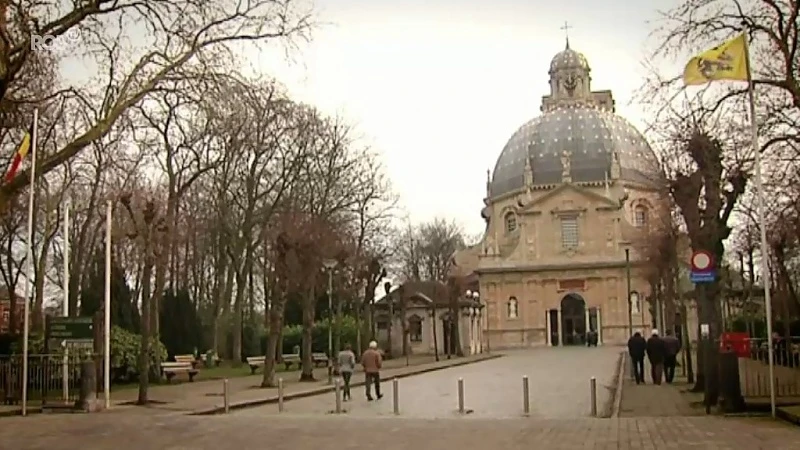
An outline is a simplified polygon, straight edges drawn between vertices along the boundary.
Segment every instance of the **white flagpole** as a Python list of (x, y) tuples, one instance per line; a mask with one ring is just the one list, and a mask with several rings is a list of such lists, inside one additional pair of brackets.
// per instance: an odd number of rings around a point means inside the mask
[(33, 226), (34, 210), (37, 145), (38, 138), (37, 134), (38, 120), (38, 108), (34, 110), (33, 124), (31, 132), (31, 161), (29, 195), (27, 240), (26, 273), (25, 296), (24, 308), (23, 347), (22, 402), (22, 415), (27, 416), (28, 390), (28, 368), (30, 321), (30, 295), (33, 291), (30, 284), (33, 283)]
[(105, 409), (110, 409), (110, 334), (111, 322), (110, 318), (111, 290), (111, 249), (112, 227), (112, 200), (107, 200), (106, 221), (105, 276), (104, 322), (104, 391)]
[[(65, 203), (64, 221), (63, 226), (63, 247), (62, 251), (63, 257), (63, 302), (62, 309), (64, 317), (69, 317), (69, 267), (70, 249), (69, 245), (70, 227), (70, 211), (71, 203), (68, 198)], [(62, 379), (63, 393), (63, 399), (66, 404), (69, 398), (69, 368), (68, 366), (69, 352), (66, 341), (63, 341), (64, 349), (64, 353), (62, 369), (63, 373)]]
[(762, 260), (760, 265), (764, 289), (768, 350), (768, 367), (771, 413), (772, 417), (776, 418), (776, 400), (774, 366), (774, 351), (772, 339), (772, 312), (771, 291), (768, 262), (769, 256), (766, 229), (765, 210), (765, 195), (763, 187), (760, 151), (758, 140), (758, 131), (756, 118), (754, 85), (752, 78), (749, 49), (749, 42), (746, 41), (745, 49), (748, 83), (749, 104), (751, 123), (752, 143), (754, 154), (756, 197), (757, 201), (757, 214), (759, 223)]

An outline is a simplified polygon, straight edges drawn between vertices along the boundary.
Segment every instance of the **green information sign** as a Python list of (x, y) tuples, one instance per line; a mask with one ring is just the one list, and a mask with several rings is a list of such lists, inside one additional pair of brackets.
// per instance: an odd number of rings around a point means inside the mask
[(48, 339), (73, 340), (90, 340), (94, 339), (93, 320), (91, 317), (50, 317), (47, 323), (46, 334)]

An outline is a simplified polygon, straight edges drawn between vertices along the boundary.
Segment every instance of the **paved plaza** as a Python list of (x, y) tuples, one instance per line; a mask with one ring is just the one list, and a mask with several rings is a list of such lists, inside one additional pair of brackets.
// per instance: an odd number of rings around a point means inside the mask
[[(335, 406), (331, 393), (286, 402), (286, 413), (278, 414), (275, 406), (254, 407), (226, 415), (200, 416), (156, 408), (117, 408), (100, 414), (44, 414), (0, 419), (0, 449), (25, 450), (104, 450), (116, 448), (219, 450), (223, 448), (267, 448), (274, 450), (312, 448), (407, 450), (484, 450), (488, 448), (569, 450), (576, 449), (702, 449), (800, 449), (800, 428), (767, 418), (677, 417), (666, 414), (660, 417), (626, 417), (607, 419), (588, 417), (589, 377), (597, 376), (599, 403), (612, 404), (614, 379), (620, 347), (515, 350), (500, 358), (400, 379), (401, 416), (392, 415), (391, 380), (387, 380), (384, 399), (366, 403), (361, 386), (355, 389), (353, 403), (344, 403), (351, 411), (337, 416), (327, 412)], [(628, 413), (653, 413), (648, 402), (665, 403), (681, 401), (674, 386), (649, 386), (630, 392)], [(521, 417), (521, 375), (529, 375), (531, 391), (531, 417)], [(474, 412), (462, 416), (457, 414), (457, 378), (465, 378), (466, 407)]]
[(265, 448), (275, 450), (334, 448), (338, 450), (377, 448), (385, 450), (430, 450), (543, 449), (556, 450), (595, 449), (696, 449), (787, 450), (800, 448), (800, 429), (764, 419), (726, 419), (711, 417), (615, 419), (549, 419), (469, 420), (452, 419), (432, 420), (396, 418), (357, 419), (349, 416), (330, 417), (293, 417), (241, 415), (215, 416), (185, 416), (159, 412), (155, 414), (116, 414), (48, 416), (8, 418), (0, 421), (0, 448), (20, 450), (105, 450), (117, 448), (172, 450), (188, 449), (205, 450)]
[[(458, 415), (458, 378), (464, 378), (465, 409), (471, 412), (466, 416), (472, 418), (519, 418), (523, 412), (522, 377), (529, 376), (531, 417), (551, 419), (590, 417), (590, 379), (593, 375), (597, 380), (598, 411), (600, 415), (610, 415), (621, 347), (569, 347), (510, 351), (502, 358), (427, 373), (399, 380), (399, 401), (401, 416), (409, 418), (442, 419)], [(353, 388), (353, 401), (342, 404), (348, 415), (356, 417), (393, 416), (393, 394), (391, 378), (382, 381), (383, 399), (371, 402), (366, 401), (363, 387)], [(324, 415), (335, 409), (335, 395), (331, 393), (286, 402), (284, 414), (303, 415)], [(279, 413), (275, 404), (244, 410), (236, 414), (257, 417)], [(362, 380), (363, 373), (355, 373), (356, 380)]]

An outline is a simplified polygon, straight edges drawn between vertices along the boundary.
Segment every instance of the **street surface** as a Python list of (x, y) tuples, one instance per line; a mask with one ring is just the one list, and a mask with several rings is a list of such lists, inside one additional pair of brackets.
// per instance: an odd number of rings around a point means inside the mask
[[(402, 417), (411, 418), (438, 419), (458, 417), (457, 379), (464, 378), (465, 409), (472, 411), (463, 417), (495, 419), (521, 417), (523, 410), (522, 379), (524, 375), (529, 376), (531, 417), (551, 419), (590, 417), (590, 377), (597, 377), (598, 412), (602, 416), (609, 416), (621, 347), (567, 347), (510, 351), (502, 358), (427, 373), (398, 380), (400, 413)], [(353, 401), (342, 404), (348, 416), (359, 417), (393, 416), (392, 379), (383, 379), (381, 385), (384, 396), (380, 401), (367, 402), (363, 387), (352, 388)], [(284, 414), (301, 415), (329, 415), (335, 408), (335, 395), (330, 393), (286, 402)], [(279, 413), (275, 404), (239, 411), (236, 415), (260, 417)], [(354, 379), (363, 380), (363, 373), (356, 373)]]
[(140, 414), (56, 415), (0, 419), (0, 448), (19, 450), (106, 450), (110, 449), (197, 450), (246, 449), (263, 448), (275, 450), (322, 449), (442, 450), (533, 449), (563, 450), (694, 449), (788, 450), (800, 448), (800, 429), (764, 419), (726, 419), (713, 417), (614, 419), (587, 419), (549, 420), (544, 419), (428, 420), (395, 418), (357, 419), (347, 416), (322, 416), (295, 418), (274, 416), (261, 417), (233, 414), (226, 416), (186, 416), (154, 411)]

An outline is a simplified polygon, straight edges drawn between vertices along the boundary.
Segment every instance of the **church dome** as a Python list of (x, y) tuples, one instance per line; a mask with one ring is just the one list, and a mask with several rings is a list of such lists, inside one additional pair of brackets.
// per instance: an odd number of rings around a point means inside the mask
[(551, 61), (550, 66), (550, 74), (561, 70), (572, 69), (580, 69), (588, 71), (590, 69), (587, 58), (581, 53), (571, 49), (568, 41), (564, 50), (555, 55)]
[(658, 160), (643, 136), (629, 122), (610, 111), (584, 105), (558, 107), (526, 123), (513, 134), (498, 158), (490, 185), (490, 196), (494, 197), (525, 187), (526, 158), (528, 158), (533, 175), (533, 185), (549, 185), (561, 183), (563, 170), (562, 158), (564, 151), (569, 153), (571, 182), (602, 182), (611, 177), (614, 158), (618, 159), (621, 179), (644, 182), (651, 181), (658, 168)]

